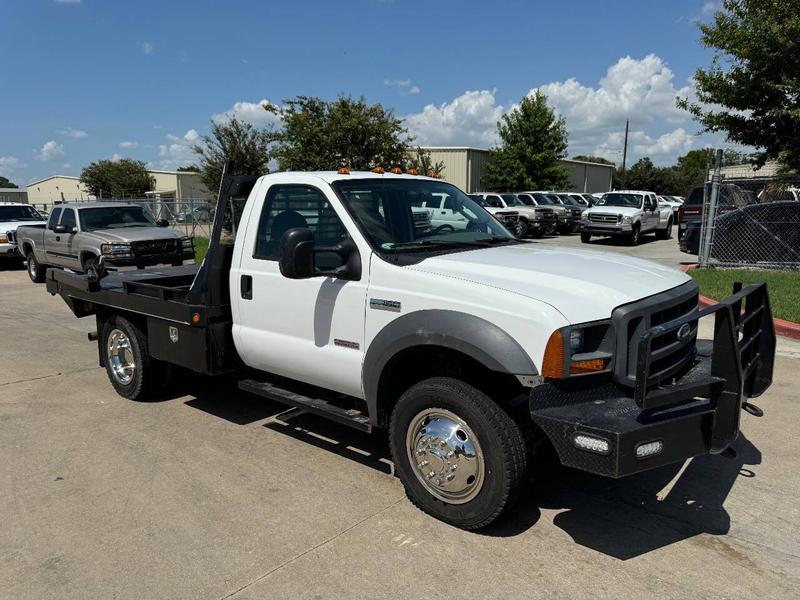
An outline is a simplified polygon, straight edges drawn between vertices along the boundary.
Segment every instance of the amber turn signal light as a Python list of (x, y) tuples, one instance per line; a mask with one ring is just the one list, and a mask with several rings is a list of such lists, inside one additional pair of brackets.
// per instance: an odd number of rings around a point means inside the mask
[(571, 362), (570, 367), (570, 374), (580, 374), (603, 371), (606, 367), (606, 363), (605, 359), (594, 359), (590, 360), (580, 360)]
[(565, 377), (564, 362), (565, 360), (563, 335), (560, 330), (555, 330), (547, 342), (542, 365), (542, 376), (549, 378), (556, 378), (560, 379)]

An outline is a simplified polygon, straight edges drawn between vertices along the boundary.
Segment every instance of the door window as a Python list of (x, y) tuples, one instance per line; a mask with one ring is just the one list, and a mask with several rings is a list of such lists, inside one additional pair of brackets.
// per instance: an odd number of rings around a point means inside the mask
[(76, 228), (76, 220), (75, 213), (73, 209), (64, 209), (63, 214), (61, 221), (61, 224), (66, 226), (67, 233), (70, 233), (75, 226)]
[(61, 208), (54, 208), (51, 212), (49, 218), (47, 226), (48, 229), (53, 230), (56, 224), (58, 223), (62, 210)]
[[(294, 228), (309, 228), (314, 233), (316, 246), (332, 246), (344, 240), (347, 236), (347, 232), (327, 198), (317, 189), (309, 186), (295, 185), (273, 185), (269, 190), (263, 207), (258, 226), (254, 258), (268, 260), (279, 260), (280, 240), (285, 232)], [(316, 254), (316, 265), (322, 269), (334, 268), (340, 265), (341, 260), (336, 254)]]

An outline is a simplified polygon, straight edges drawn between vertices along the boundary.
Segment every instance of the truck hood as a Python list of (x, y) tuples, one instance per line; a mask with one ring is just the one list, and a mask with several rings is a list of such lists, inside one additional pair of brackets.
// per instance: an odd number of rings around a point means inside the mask
[(105, 242), (129, 242), (174, 239), (183, 237), (180, 232), (170, 228), (154, 227), (131, 227), (125, 228), (98, 230), (87, 232), (87, 235), (92, 235)]
[(0, 232), (15, 231), (18, 227), (23, 226), (28, 226), (37, 225), (46, 226), (46, 221), (31, 220), (29, 221), (0, 221)]
[(629, 207), (607, 206), (596, 206), (588, 209), (587, 214), (613, 214), (615, 215), (620, 214), (624, 216), (633, 216), (641, 213), (643, 209)]
[(609, 318), (614, 308), (682, 285), (692, 278), (676, 269), (648, 261), (616, 253), (560, 248), (532, 243), (521, 244), (454, 253), (426, 259), (410, 268), (435, 275), (456, 278), (522, 295), (548, 304), (563, 314), (570, 323), (578, 323)]

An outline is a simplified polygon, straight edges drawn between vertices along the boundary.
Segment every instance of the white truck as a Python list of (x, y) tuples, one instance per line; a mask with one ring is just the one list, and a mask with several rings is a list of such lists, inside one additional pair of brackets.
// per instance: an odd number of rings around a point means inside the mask
[(44, 227), (45, 219), (29, 204), (19, 203), (0, 202), (0, 260), (0, 264), (10, 262), (22, 263), (26, 257), (19, 252), (16, 235), (18, 228), (23, 225)]
[(582, 243), (589, 243), (593, 236), (602, 236), (624, 237), (630, 245), (638, 245), (643, 234), (653, 232), (658, 239), (668, 239), (672, 234), (672, 230), (675, 219), (671, 206), (659, 204), (655, 193), (646, 191), (630, 190), (623, 190), (605, 193), (595, 206), (583, 211), (580, 229)]
[[(715, 306), (698, 311), (698, 285), (678, 270), (623, 255), (528, 244), (516, 239), (465, 193), (444, 181), (411, 175), (337, 172), (277, 173), (259, 177), (223, 177), (208, 254), (201, 265), (85, 275), (52, 269), (47, 272), (47, 291), (61, 295), (77, 317), (94, 316), (100, 362), (117, 394), (133, 400), (155, 396), (177, 366), (199, 377), (235, 373), (239, 388), (367, 432), (387, 432), (395, 468), (410, 500), (428, 514), (458, 527), (476, 530), (493, 522), (510, 507), (542, 448), (553, 450), (563, 464), (615, 478), (704, 454), (725, 452), (738, 435), (740, 410), (761, 411), (747, 400), (770, 387), (775, 340), (765, 285), (752, 284)], [(466, 221), (464, 229), (423, 231), (414, 226), (413, 206), (445, 196)], [(698, 319), (714, 314), (716, 321), (714, 341), (698, 339)]]
[(542, 207), (526, 204), (517, 194), (505, 193), (479, 193), (469, 195), (488, 210), (503, 209), (515, 211), (518, 215), (514, 231), (516, 237), (521, 239), (529, 236), (538, 237), (555, 232), (558, 225), (557, 216), (552, 207)]

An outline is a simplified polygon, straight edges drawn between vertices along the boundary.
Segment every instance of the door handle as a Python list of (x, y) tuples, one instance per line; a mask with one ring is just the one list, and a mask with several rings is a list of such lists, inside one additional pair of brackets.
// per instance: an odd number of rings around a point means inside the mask
[(61, 237), (60, 239), (60, 236), (56, 236), (56, 241), (60, 241)]
[(248, 275), (241, 275), (240, 285), (241, 297), (244, 299), (252, 299), (252, 276)]

